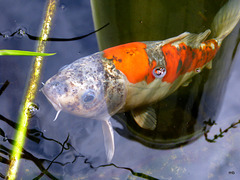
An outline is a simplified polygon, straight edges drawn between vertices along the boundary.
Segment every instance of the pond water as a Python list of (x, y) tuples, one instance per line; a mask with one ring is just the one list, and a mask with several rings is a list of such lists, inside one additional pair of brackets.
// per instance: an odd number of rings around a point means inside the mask
[[(134, 130), (128, 131), (125, 123), (120, 123), (126, 118), (124, 113), (111, 118), (114, 129), (116, 151), (111, 164), (107, 164), (100, 121), (85, 119), (63, 112), (59, 116), (57, 120), (53, 121), (56, 111), (40, 91), (34, 103), (38, 105), (39, 109), (34, 116), (30, 119), (28, 135), (25, 144), (17, 179), (126, 179), (236, 179), (240, 179), (239, 154), (239, 128), (230, 128), (224, 137), (216, 139), (215, 143), (208, 142), (203, 135), (196, 140), (189, 144), (172, 149), (150, 148), (152, 146), (134, 137)], [(9, 157), (15, 132), (20, 107), (32, 62), (33, 57), (9, 56), (1, 56), (0, 61), (0, 88), (7, 80), (9, 84), (0, 97), (0, 126), (1, 130), (0, 147), (0, 177), (4, 178), (9, 167)], [(0, 9), (0, 33), (9, 36), (20, 28), (32, 35), (38, 35), (41, 26), (45, 8), (45, 2), (25, 0), (17, 1), (10, 0), (6, 1), (0, 0), (1, 4)], [(50, 37), (72, 38), (86, 34), (94, 30), (90, 2), (86, 0), (78, 1), (59, 1)], [(63, 66), (70, 63), (79, 58), (98, 51), (98, 45), (95, 34), (77, 41), (61, 42), (47, 42), (47, 52), (57, 52), (55, 56), (45, 57), (41, 81), (44, 82), (56, 73)], [(213, 139), (215, 135), (220, 133), (219, 129), (225, 130), (240, 119), (239, 108), (240, 103), (239, 84), (240, 52), (237, 48), (230, 74), (226, 74), (229, 78), (219, 112), (215, 119), (216, 123), (211, 128), (207, 138)], [(15, 49), (35, 51), (37, 42), (16, 34), (12, 37), (0, 37), (0, 49)], [(235, 29), (222, 45), (224, 50), (228, 50), (228, 47), (238, 48), (240, 24)]]

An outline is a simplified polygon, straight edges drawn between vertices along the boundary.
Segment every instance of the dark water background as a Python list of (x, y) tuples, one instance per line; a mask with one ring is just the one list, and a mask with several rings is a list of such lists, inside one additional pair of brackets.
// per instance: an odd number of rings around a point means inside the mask
[[(115, 155), (112, 162), (117, 166), (110, 165), (102, 167), (106, 162), (101, 125), (99, 121), (80, 118), (63, 112), (56, 121), (52, 121), (56, 112), (40, 91), (35, 101), (40, 107), (39, 111), (30, 121), (29, 127), (30, 131), (24, 148), (25, 150), (18, 174), (18, 179), (33, 179), (41, 174), (40, 167), (47, 168), (51, 161), (55, 159), (48, 170), (51, 175), (43, 175), (42, 179), (56, 178), (65, 179), (143, 179), (137, 176), (154, 177), (158, 179), (240, 179), (239, 154), (239, 128), (231, 129), (221, 138), (217, 139), (215, 143), (210, 143), (205, 140), (204, 136), (189, 145), (174, 149), (166, 150), (152, 149), (143, 145), (138, 142), (130, 140), (121, 136), (115, 131), (115, 140), (116, 148)], [(1, 133), (0, 141), (1, 149), (0, 173), (4, 176), (8, 168), (7, 162), (9, 151), (4, 148), (12, 149), (11, 141), (14, 137), (15, 129), (3, 116), (16, 124), (24, 90), (31, 65), (32, 57), (2, 56), (0, 60), (0, 88), (7, 79), (11, 83), (0, 97), (0, 113), (1, 117), (0, 126), (4, 133)], [(42, 22), (46, 2), (23, 0), (19, 1), (7, 0), (0, 0), (0, 33), (9, 35), (21, 28), (25, 29), (29, 34), (38, 35)], [(86, 34), (94, 30), (91, 12), (90, 2), (86, 0), (76, 1), (70, 0), (59, 2), (55, 17), (52, 26), (51, 37), (74, 37)], [(98, 51), (95, 34), (78, 41), (66, 42), (48, 42), (47, 47), (47, 52), (57, 52), (55, 56), (45, 58), (41, 81), (44, 82), (63, 66), (79, 58)], [(219, 128), (225, 129), (240, 119), (239, 107), (240, 103), (239, 84), (240, 55), (238, 50), (231, 70), (230, 77), (220, 112), (216, 120), (217, 124), (212, 127), (208, 135), (211, 139), (215, 134), (219, 134)], [(17, 36), (6, 38), (0, 37), (0, 49), (18, 49), (35, 51), (37, 42), (24, 37)], [(223, 44), (227, 46), (239, 36), (239, 24)], [(116, 120), (112, 119), (113, 127), (123, 128)], [(61, 146), (66, 140), (65, 149)], [(119, 167), (126, 167), (131, 169), (117, 168)], [(42, 138), (39, 132), (43, 133)]]

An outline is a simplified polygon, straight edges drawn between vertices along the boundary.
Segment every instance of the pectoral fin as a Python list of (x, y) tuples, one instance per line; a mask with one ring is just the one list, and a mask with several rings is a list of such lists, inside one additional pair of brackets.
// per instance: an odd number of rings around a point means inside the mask
[(114, 154), (115, 149), (114, 142), (114, 134), (111, 122), (109, 121), (111, 120), (105, 120), (107, 121), (102, 121), (102, 127), (104, 138), (104, 142), (106, 154), (108, 163), (111, 162), (112, 159)]
[(192, 81), (192, 79), (190, 79), (188, 80), (182, 84), (183, 87), (187, 87)]
[(142, 128), (150, 130), (154, 130), (156, 128), (157, 122), (157, 117), (155, 111), (152, 107), (148, 107), (144, 108), (141, 108), (135, 109), (131, 111), (133, 117), (137, 124)]
[(207, 69), (212, 69), (212, 61), (211, 61), (206, 65)]

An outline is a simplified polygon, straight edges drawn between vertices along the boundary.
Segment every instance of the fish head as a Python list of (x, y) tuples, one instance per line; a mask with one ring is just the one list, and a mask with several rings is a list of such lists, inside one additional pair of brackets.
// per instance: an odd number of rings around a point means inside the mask
[(83, 117), (88, 118), (92, 118), (104, 116), (108, 113), (108, 106), (110, 106), (108, 99), (109, 97), (107, 92), (106, 81), (106, 75), (100, 54), (93, 54), (93, 55), (81, 58), (68, 65), (65, 66), (59, 70), (59, 72), (48, 80), (47, 81), (41, 90), (57, 111), (61, 111), (61, 110)]
[(61, 68), (58, 73), (49, 79), (46, 82), (41, 90), (53, 106), (58, 112), (55, 118), (56, 119), (60, 111), (64, 111), (86, 118), (90, 118), (100, 120), (102, 121), (104, 139), (108, 163), (110, 162), (114, 154), (114, 135), (112, 126), (109, 120), (111, 115), (115, 114), (124, 105), (126, 98), (125, 76), (118, 70), (114, 66), (113, 62), (104, 58), (102, 52), (99, 52), (92, 55), (78, 59), (72, 63)]

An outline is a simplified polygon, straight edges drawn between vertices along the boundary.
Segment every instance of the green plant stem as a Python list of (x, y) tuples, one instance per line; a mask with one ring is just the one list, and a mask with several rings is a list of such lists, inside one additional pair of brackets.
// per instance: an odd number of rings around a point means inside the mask
[[(16, 179), (19, 164), (21, 156), (23, 145), (24, 147), (25, 138), (28, 125), (28, 107), (35, 98), (36, 92), (37, 92), (38, 84), (40, 77), (42, 66), (43, 57), (38, 55), (35, 59), (33, 66), (33, 69), (31, 73), (30, 79), (22, 105), (20, 110), (20, 114), (18, 118), (19, 124), (16, 135), (15, 136), (15, 141), (12, 152), (10, 164), (7, 176), (7, 179), (13, 180)], [(42, 53), (44, 53), (46, 44), (46, 40), (48, 37), (53, 17), (54, 16), (57, 2), (57, 0), (49, 0), (46, 11), (46, 13), (42, 28), (40, 39), (38, 45), (37, 52)]]

